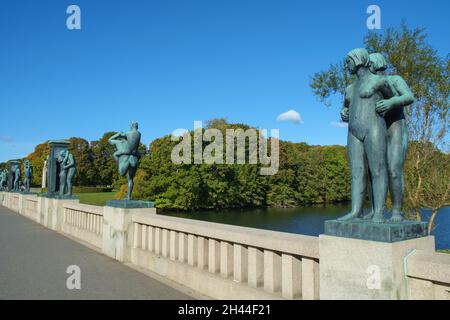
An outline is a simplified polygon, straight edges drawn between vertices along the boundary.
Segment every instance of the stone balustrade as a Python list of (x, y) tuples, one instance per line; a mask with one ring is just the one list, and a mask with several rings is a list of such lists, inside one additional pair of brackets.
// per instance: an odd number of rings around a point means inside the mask
[[(119, 261), (160, 275), (210, 297), (218, 299), (349, 299), (353, 298), (390, 299), (450, 299), (450, 255), (435, 253), (434, 248), (434, 238), (430, 236), (401, 242), (387, 243), (328, 236), (315, 237), (171, 217), (157, 214), (154, 208), (135, 209), (104, 207), (80, 204), (78, 200), (61, 200), (16, 193), (0, 192), (0, 204), (46, 227), (69, 236)], [(367, 286), (370, 277), (375, 275), (366, 272), (372, 267), (378, 267), (381, 283), (391, 283), (393, 287), (372, 288)], [(332, 289), (335, 283), (340, 283), (340, 290)]]
[(137, 214), (133, 216), (134, 234), (132, 256), (132, 262), (215, 298), (222, 299), (282, 298), (291, 299), (319, 299), (319, 247), (318, 238), (314, 237), (242, 227), (165, 216)]
[(24, 215), (28, 216), (31, 219), (37, 222), (39, 222), (40, 215), (39, 212), (39, 202), (36, 196), (31, 195), (29, 196), (25, 196), (25, 202), (23, 210)]
[(81, 239), (99, 248), (102, 248), (103, 220), (103, 207), (80, 204), (63, 204), (63, 218), (62, 231), (76, 238)]
[(406, 266), (409, 299), (418, 300), (450, 300), (450, 254), (440, 253), (431, 253), (418, 250), (412, 253), (406, 260)]

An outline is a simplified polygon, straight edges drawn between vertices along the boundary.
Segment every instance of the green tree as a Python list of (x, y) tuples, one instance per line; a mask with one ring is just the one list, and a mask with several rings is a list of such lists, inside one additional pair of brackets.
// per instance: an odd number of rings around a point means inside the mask
[(93, 158), (89, 142), (82, 138), (74, 137), (69, 139), (70, 143), (68, 149), (74, 156), (76, 160), (77, 164), (77, 172), (74, 178), (73, 184), (77, 186), (91, 186), (92, 179), (95, 175), (95, 169), (93, 166)]
[(92, 183), (98, 186), (111, 186), (115, 181), (119, 179), (117, 165), (113, 157), (113, 153), (115, 152), (115, 148), (113, 145), (109, 144), (108, 140), (111, 136), (115, 134), (114, 132), (106, 132), (99, 140), (91, 142), (91, 149), (93, 161), (92, 162), (95, 170)]
[[(345, 148), (337, 146), (327, 147), (311, 147), (304, 143), (296, 143), (280, 141), (280, 170), (275, 176), (260, 176), (260, 164), (210, 164), (174, 164), (171, 159), (172, 150), (177, 143), (171, 140), (169, 135), (152, 142), (150, 146), (150, 155), (141, 159), (141, 163), (136, 176), (133, 197), (141, 199), (155, 201), (158, 208), (172, 210), (189, 210), (212, 209), (270, 206), (283, 207), (290, 207), (302, 204), (349, 200), (349, 178), (341, 178), (348, 175), (348, 165), (345, 159)], [(252, 128), (244, 124), (231, 124), (222, 119), (213, 119), (207, 123), (206, 128), (217, 128), (225, 135), (226, 129), (247, 129)], [(117, 196), (122, 198), (126, 192), (126, 179), (119, 180), (121, 192)], [(246, 149), (248, 155), (248, 142), (246, 142)], [(204, 147), (208, 144), (204, 142)]]
[(35, 147), (34, 151), (27, 156), (26, 159), (30, 160), (30, 163), (33, 168), (33, 172), (32, 185), (41, 187), (42, 183), (42, 174), (45, 161), (49, 152), (49, 147), (48, 142), (43, 142), (45, 143), (40, 144)]

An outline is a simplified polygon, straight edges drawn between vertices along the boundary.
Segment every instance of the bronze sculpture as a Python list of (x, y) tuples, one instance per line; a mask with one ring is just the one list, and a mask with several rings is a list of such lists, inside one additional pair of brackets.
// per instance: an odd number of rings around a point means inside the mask
[(59, 154), (58, 160), (60, 164), (60, 170), (59, 177), (60, 181), (59, 190), (59, 197), (72, 197), (72, 180), (76, 172), (76, 161), (73, 155), (66, 149), (63, 149)]
[(138, 150), (141, 138), (141, 134), (138, 130), (138, 123), (134, 121), (131, 125), (131, 130), (126, 133), (121, 132), (117, 133), (110, 138), (109, 139), (109, 143), (115, 146), (117, 150), (113, 155), (118, 165), (119, 173), (122, 177), (127, 174), (128, 182), (128, 188), (126, 200), (131, 200), (132, 193), (134, 185), (134, 178), (139, 164), (140, 154)]
[(33, 170), (29, 160), (27, 160), (26, 159), (24, 168), (25, 184), (24, 182), (25, 188), (25, 192), (28, 193), (30, 192), (30, 187), (32, 178)]

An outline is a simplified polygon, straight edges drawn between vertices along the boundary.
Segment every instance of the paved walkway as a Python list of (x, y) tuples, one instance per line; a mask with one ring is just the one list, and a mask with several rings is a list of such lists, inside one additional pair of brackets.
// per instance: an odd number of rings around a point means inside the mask
[[(188, 295), (175, 288), (134, 270), (78, 243), (0, 206), (0, 299), (193, 299)], [(69, 290), (66, 286), (67, 279), (70, 275), (65, 272), (70, 265), (78, 265), (81, 270), (81, 290)]]

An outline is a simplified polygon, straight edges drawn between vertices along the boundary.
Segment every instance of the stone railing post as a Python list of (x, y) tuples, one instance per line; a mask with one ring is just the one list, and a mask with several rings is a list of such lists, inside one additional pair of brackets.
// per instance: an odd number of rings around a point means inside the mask
[[(102, 249), (103, 253), (121, 262), (127, 262), (131, 261), (131, 252), (133, 245), (141, 246), (147, 237), (147, 231), (142, 238), (142, 230), (140, 230), (139, 239), (134, 239), (133, 236), (134, 229), (132, 221), (133, 214), (138, 214), (142, 213), (147, 214), (156, 214), (156, 208), (150, 208), (148, 202), (132, 201), (109, 201), (104, 208), (103, 223), (103, 232)], [(158, 234), (158, 229), (156, 229), (155, 250), (156, 252), (160, 246)], [(133, 244), (133, 238), (136, 242)]]
[[(434, 237), (428, 236), (394, 242), (386, 242), (347, 238), (339, 236), (321, 235), (319, 239), (320, 261), (320, 300), (399, 300), (408, 299), (405, 277), (406, 277), (404, 263), (407, 256), (416, 250), (423, 250), (427, 252), (435, 252)], [(303, 273), (306, 267), (311, 271), (307, 273), (313, 273), (314, 263), (302, 260)], [(309, 277), (303, 277), (303, 281)], [(310, 284), (305, 288), (311, 288)]]

